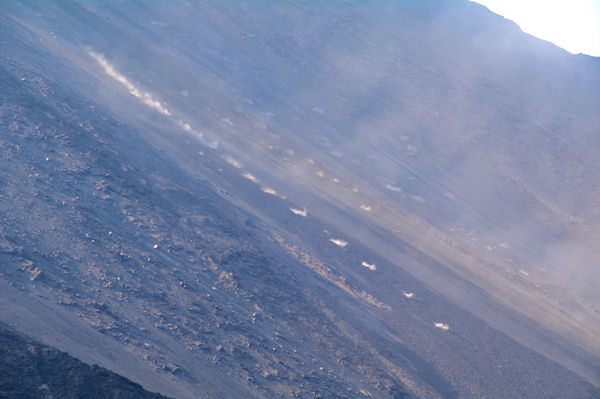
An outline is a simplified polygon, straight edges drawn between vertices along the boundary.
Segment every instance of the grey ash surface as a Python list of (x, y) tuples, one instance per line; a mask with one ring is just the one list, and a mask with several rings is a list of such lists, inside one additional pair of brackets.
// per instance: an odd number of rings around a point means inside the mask
[[(140, 388), (101, 370), (76, 363), (58, 349), (88, 364), (98, 364), (148, 389), (171, 397), (424, 398), (599, 397), (600, 355), (593, 327), (598, 325), (598, 293), (593, 288), (598, 271), (591, 262), (600, 214), (593, 205), (598, 185), (597, 105), (598, 61), (573, 56), (526, 36), (513, 25), (468, 2), (405, 2), (252, 3), (216, 2), (7, 2), (0, 12), (0, 320), (52, 350), (7, 332), (1, 350), (24, 364), (13, 372), (29, 375), (22, 387), (38, 388), (43, 369), (67, 375), (75, 364), (85, 378), (106, 378), (122, 387)], [(167, 116), (144, 104), (89, 54), (100, 52), (116, 71), (171, 110)], [(48, 369), (29, 368), (39, 354)], [(84, 379), (65, 396), (90, 388)], [(306, 218), (290, 212), (290, 208), (308, 210)], [(343, 248), (331, 243), (336, 237), (349, 243)], [(376, 265), (375, 271), (361, 266), (363, 261)]]

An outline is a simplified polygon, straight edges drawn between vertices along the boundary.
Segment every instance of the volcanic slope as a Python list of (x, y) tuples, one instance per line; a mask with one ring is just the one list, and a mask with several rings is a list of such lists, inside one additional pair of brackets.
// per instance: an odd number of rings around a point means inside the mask
[(54, 397), (65, 398), (99, 398), (148, 399), (169, 399), (161, 395), (146, 392), (140, 386), (97, 366), (89, 366), (71, 357), (67, 354), (37, 343), (17, 333), (4, 325), (0, 325), (0, 398), (38, 399), (50, 399)]
[(592, 244), (600, 233), (597, 209), (598, 177), (598, 61), (571, 55), (522, 33), (515, 25), (469, 2), (332, 2), (321, 4), (286, 2), (29, 3), (9, 1), (0, 12), (1, 156), (0, 319), (19, 331), (87, 362), (103, 366), (155, 391), (175, 397), (580, 397), (599, 395), (598, 310), (596, 248)]

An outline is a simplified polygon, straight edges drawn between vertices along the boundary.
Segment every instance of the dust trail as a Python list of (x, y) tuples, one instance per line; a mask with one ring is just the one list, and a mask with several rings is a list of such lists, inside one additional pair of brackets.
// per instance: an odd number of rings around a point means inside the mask
[[(168, 109), (159, 101), (154, 98), (151, 93), (142, 90), (137, 87), (128, 79), (116, 70), (115, 67), (106, 60), (103, 54), (88, 50), (88, 54), (103, 68), (106, 74), (120, 83), (127, 89), (130, 94), (139, 99), (143, 103), (149, 107), (162, 114), (171, 117), (173, 113)], [(216, 150), (219, 144), (217, 140), (205, 138), (203, 134), (193, 129), (189, 122), (181, 119), (172, 121), (175, 123), (184, 131), (194, 136), (205, 145), (211, 149)]]
[(102, 54), (89, 50), (88, 54), (98, 62), (104, 69), (105, 73), (126, 87), (130, 94), (141, 100), (143, 103), (164, 115), (170, 116), (171, 112), (162, 105), (159, 101), (154, 99), (150, 93), (143, 91), (138, 88), (125, 77), (121, 74), (106, 60)]
[(379, 308), (386, 310), (391, 310), (392, 308), (369, 293), (352, 286), (343, 276), (336, 274), (334, 270), (298, 247), (287, 242), (282, 237), (274, 236), (275, 240), (291, 255), (303, 264), (344, 291), (352, 297), (358, 300)]

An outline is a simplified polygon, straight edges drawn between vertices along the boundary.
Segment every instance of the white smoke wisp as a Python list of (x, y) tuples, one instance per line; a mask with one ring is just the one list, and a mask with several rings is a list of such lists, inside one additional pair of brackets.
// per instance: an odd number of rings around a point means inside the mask
[(256, 178), (256, 177), (251, 174), (247, 172), (243, 172), (245, 173), (242, 173), (242, 176), (247, 179), (257, 184), (261, 182)]
[(171, 112), (162, 105), (159, 101), (154, 99), (150, 93), (143, 91), (138, 88), (125, 77), (121, 74), (106, 60), (102, 54), (90, 50), (88, 53), (93, 58), (103, 67), (105, 73), (123, 85), (128, 91), (132, 95), (141, 100), (144, 104), (165, 115), (170, 116)]
[(277, 195), (277, 194), (276, 190), (270, 187), (269, 187), (263, 186), (265, 187), (261, 187), (261, 190), (265, 193), (271, 195)]
[(223, 156), (222, 158), (230, 165), (237, 169), (241, 169), (242, 167), (241, 163), (237, 161), (237, 160), (230, 156)]
[(401, 192), (403, 191), (401, 187), (390, 184), (387, 184), (385, 187), (389, 190), (395, 192)]
[(303, 217), (306, 217), (307, 215), (307, 210), (305, 206), (303, 209), (294, 208), (290, 208), (290, 211), (296, 215)]
[(217, 140), (210, 140), (204, 137), (203, 133), (199, 132), (192, 128), (189, 123), (182, 120), (178, 120), (177, 125), (186, 132), (192, 135), (198, 139), (201, 143), (214, 150), (218, 149), (218, 144), (219, 144)]
[(344, 240), (340, 239), (331, 238), (329, 241), (336, 245), (341, 247), (343, 248), (347, 246), (348, 244), (348, 242)]
[(372, 271), (373, 271), (377, 270), (376, 265), (375, 263), (369, 263), (365, 261), (363, 261), (362, 264), (362, 266)]

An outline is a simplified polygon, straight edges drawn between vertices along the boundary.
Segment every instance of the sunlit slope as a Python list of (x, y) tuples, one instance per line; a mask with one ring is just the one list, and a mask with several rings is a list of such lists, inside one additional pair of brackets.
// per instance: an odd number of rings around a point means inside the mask
[[(581, 327), (581, 321), (557, 320), (547, 314), (567, 305), (569, 317), (577, 314), (596, 326), (598, 268), (593, 261), (598, 255), (594, 242), (598, 237), (598, 104), (597, 60), (572, 56), (555, 47), (522, 34), (516, 26), (474, 5), (405, 6), (385, 3), (375, 6), (365, 2), (348, 6), (332, 3), (317, 8), (281, 3), (276, 5), (198, 4), (176, 8), (156, 3), (142, 7), (132, 4), (113, 10), (88, 5), (66, 15), (109, 15), (116, 20), (109, 40), (96, 43), (93, 51), (100, 51), (131, 79), (143, 81), (173, 109), (174, 129), (202, 135), (208, 144), (220, 145), (246, 167), (260, 159), (255, 168), (265, 168), (282, 178), (312, 176), (305, 184), (331, 195), (337, 188), (323, 186), (344, 174), (347, 188), (361, 185), (368, 198), (337, 193), (334, 199), (355, 207), (370, 199), (371, 217), (377, 218), (378, 207), (426, 224), (419, 235), (400, 218), (394, 227), (386, 215), (386, 229), (398, 229), (418, 244), (427, 235), (437, 236), (439, 251), (462, 253), (456, 260), (467, 277), (505, 286), (491, 293), (527, 312), (522, 296), (534, 295), (528, 303), (546, 302), (546, 307), (528, 312), (566, 334), (597, 354), (597, 341)], [(119, 39), (118, 33), (129, 24), (135, 28)], [(134, 47), (135, 57), (121, 55)], [(82, 36), (76, 43), (90, 46)], [(151, 21), (142, 27), (138, 18)]]
[[(100, 255), (126, 246), (135, 261), (108, 276), (92, 262), (82, 263), (74, 292), (95, 288), (112, 310), (119, 303), (112, 290), (137, 299), (119, 310), (108, 335), (130, 346), (131, 356), (144, 361), (185, 382), (185, 392), (218, 392), (228, 378), (189, 379), (217, 364), (219, 370), (234, 370), (229, 393), (289, 394), (299, 379), (310, 381), (298, 394), (328, 386), (337, 394), (351, 381), (364, 378), (369, 382), (349, 387), (355, 395), (363, 390), (385, 398), (406, 392), (423, 397), (534, 395), (546, 384), (546, 396), (589, 394), (565, 368), (598, 385), (598, 293), (599, 179), (598, 61), (574, 56), (522, 34), (517, 27), (468, 3), (377, 2), (179, 3), (152, 2), (115, 4), (75, 3), (44, 4), (39, 15), (35, 5), (11, 3), (2, 23), (12, 33), (5, 42), (6, 85), (26, 84), (38, 103), (76, 100), (67, 107), (31, 115), (28, 127), (6, 123), (4, 133), (43, 139), (57, 116), (80, 115), (79, 128), (92, 133), (93, 141), (74, 149), (61, 140), (54, 156), (38, 153), (41, 164), (57, 159), (72, 172), (90, 173), (82, 165), (94, 165), (91, 178), (72, 176), (64, 182), (95, 193), (87, 197), (86, 211), (98, 208), (100, 227), (87, 238), (85, 211), (68, 211), (55, 219), (82, 223), (73, 231), (65, 227), (64, 238), (77, 235), (78, 257), (92, 255), (89, 239), (104, 245), (96, 252), (111, 269), (125, 255)], [(21, 285), (33, 291), (38, 280), (37, 263), (22, 255), (14, 260), (26, 274)], [(9, 197), (22, 209), (41, 209), (39, 218), (49, 221), (54, 213), (40, 202), (14, 201), (28, 196), (14, 186)], [(27, 111), (22, 98), (7, 94), (4, 101), (22, 104), (4, 115), (5, 121)], [(98, 316), (84, 316), (93, 328), (107, 335), (105, 310)], [(148, 320), (125, 325), (141, 308), (149, 312)], [(142, 291), (117, 288), (134, 276)], [(35, 216), (26, 225), (16, 216), (26, 235), (38, 224)], [(32, 179), (25, 163), (10, 174)], [(191, 347), (195, 351), (181, 365), (173, 361)], [(267, 357), (271, 344), (285, 355)], [(55, 57), (54, 69), (45, 68), (43, 59)], [(47, 294), (50, 301), (62, 297), (52, 287)], [(177, 342), (172, 352), (154, 345)], [(44, 91), (44, 73), (52, 76), (49, 90)], [(261, 311), (269, 327), (256, 327)], [(228, 309), (232, 319), (221, 320), (220, 309)], [(94, 155), (101, 142), (111, 151)], [(213, 205), (202, 208), (192, 197)], [(235, 334), (219, 330), (232, 324)], [(36, 133), (37, 118), (46, 126)], [(570, 383), (555, 384), (567, 375)], [(266, 307), (270, 301), (286, 305)]]

